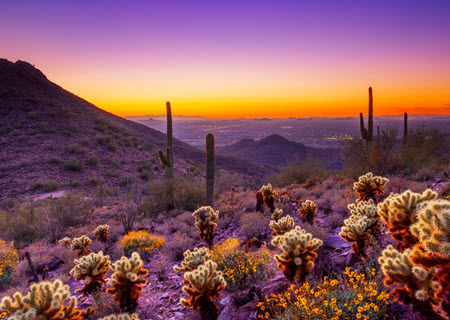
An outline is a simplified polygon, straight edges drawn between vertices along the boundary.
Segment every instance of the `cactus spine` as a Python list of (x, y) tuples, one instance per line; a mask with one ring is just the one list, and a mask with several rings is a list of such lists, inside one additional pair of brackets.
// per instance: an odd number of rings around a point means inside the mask
[(368, 120), (368, 125), (367, 129), (365, 128), (364, 123), (363, 113), (360, 113), (360, 124), (361, 138), (367, 141), (368, 142), (372, 140), (373, 136), (373, 96), (372, 87), (369, 87), (369, 106), (368, 113), (369, 111)]
[(158, 153), (162, 164), (165, 166), (165, 177), (166, 199), (166, 205), (168, 210), (172, 210), (174, 207), (174, 194), (173, 184), (174, 174), (173, 151), (173, 139), (172, 118), (171, 107), (170, 102), (166, 102), (167, 118), (167, 134), (166, 132), (167, 140), (166, 155), (164, 155), (164, 151), (160, 148)]
[(208, 133), (206, 136), (206, 206), (213, 206), (214, 196), (214, 190), (215, 168), (215, 139), (214, 134)]

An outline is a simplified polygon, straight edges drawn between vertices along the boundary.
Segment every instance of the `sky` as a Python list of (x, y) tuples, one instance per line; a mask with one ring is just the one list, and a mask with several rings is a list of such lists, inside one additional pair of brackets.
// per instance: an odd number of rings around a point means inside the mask
[(36, 66), (52, 81), (103, 109), (120, 116), (139, 116), (165, 113), (165, 101), (171, 101), (173, 114), (218, 117), (265, 117), (356, 116), (361, 112), (367, 113), (368, 87), (373, 86), (375, 115), (410, 113), (450, 113), (450, 0), (403, 0), (351, 1), (347, 0), (273, 1), (258, 0), (196, 1), (129, 1), (80, 0), (74, 1), (33, 1), (13, 0), (2, 2), (0, 13), (0, 56), (12, 61), (24, 60)]

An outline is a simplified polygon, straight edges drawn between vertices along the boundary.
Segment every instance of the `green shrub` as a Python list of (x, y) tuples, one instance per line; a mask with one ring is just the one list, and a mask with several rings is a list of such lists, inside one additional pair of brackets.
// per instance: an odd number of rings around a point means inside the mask
[(75, 179), (71, 181), (70, 184), (71, 187), (76, 188), (80, 186), (81, 186), (82, 182), (82, 181), (78, 179)]
[(91, 185), (96, 186), (100, 184), (101, 184), (102, 180), (100, 177), (95, 176), (88, 178), (88, 181)]
[(113, 152), (117, 150), (117, 148), (114, 142), (112, 141), (111, 140), (108, 144), (108, 150), (112, 152)]
[(82, 149), (80, 145), (76, 143), (72, 143), (74, 144), (69, 145), (68, 150), (71, 153), (81, 153), (82, 151)]
[(120, 185), (125, 187), (126, 186), (130, 185), (135, 181), (135, 177), (132, 175), (126, 175), (122, 177), (120, 181)]
[(306, 182), (309, 180), (313, 180), (317, 181), (326, 177), (327, 175), (327, 171), (322, 163), (319, 159), (313, 159), (303, 160), (298, 158), (295, 158), (286, 165), (282, 167), (279, 174), (275, 174), (270, 180), (273, 181), (273, 184), (279, 187), (284, 187), (294, 183), (301, 184)]
[(65, 162), (64, 166), (67, 170), (76, 171), (82, 171), (84, 167), (84, 165), (75, 157), (71, 157)]
[(182, 179), (175, 182), (175, 203), (176, 207), (189, 211), (194, 211), (198, 208), (204, 203), (205, 199), (205, 188), (204, 183), (198, 182), (194, 182)]
[(59, 158), (55, 156), (51, 156), (53, 157), (50, 157), (48, 161), (49, 161), (50, 164), (59, 164), (61, 162)]
[(40, 190), (46, 192), (50, 192), (55, 190), (59, 188), (60, 187), (60, 183), (58, 181), (54, 180), (37, 180), (39, 181), (35, 181), (32, 185), (32, 189), (36, 190)]
[(87, 159), (87, 163), (93, 166), (96, 166), (99, 162), (98, 158), (95, 156), (91, 156)]

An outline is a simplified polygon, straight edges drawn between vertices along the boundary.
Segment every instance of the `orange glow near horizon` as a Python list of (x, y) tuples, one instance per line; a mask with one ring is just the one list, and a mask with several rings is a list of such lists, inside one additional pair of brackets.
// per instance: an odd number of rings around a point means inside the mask
[(175, 0), (171, 1), (79, 1), (5, 2), (0, 11), (0, 29), (9, 31), (0, 33), (1, 57), (12, 61), (23, 60), (35, 65), (52, 81), (103, 109), (120, 116), (139, 116), (165, 114), (165, 101), (171, 101), (174, 115), (217, 117), (263, 117), (356, 116), (367, 111), (369, 85), (374, 89), (374, 115), (383, 115), (425, 113), (450, 114), (450, 36), (449, 1), (379, 1), (375, 2), (326, 0), (320, 1), (211, 1), (201, 0), (192, 2)]

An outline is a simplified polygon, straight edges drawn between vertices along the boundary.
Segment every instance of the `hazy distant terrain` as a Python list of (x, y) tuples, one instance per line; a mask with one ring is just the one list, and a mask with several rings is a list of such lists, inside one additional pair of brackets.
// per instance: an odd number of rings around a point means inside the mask
[[(204, 148), (204, 137), (207, 132), (213, 132), (216, 137), (216, 144), (220, 146), (229, 145), (244, 139), (260, 140), (273, 134), (277, 134), (289, 140), (311, 147), (339, 147), (338, 141), (352, 136), (360, 134), (359, 117), (335, 118), (282, 118), (218, 119), (199, 117), (186, 117), (174, 116), (174, 136), (183, 141), (199, 148)], [(411, 130), (422, 126), (439, 129), (447, 135), (450, 135), (450, 115), (409, 115), (408, 123)], [(380, 129), (397, 128), (400, 136), (403, 129), (403, 115), (397, 116), (383, 116), (374, 118), (374, 127), (380, 126)], [(162, 132), (166, 131), (165, 116), (146, 116), (144, 117), (127, 117), (127, 119), (138, 122)], [(367, 106), (361, 106), (361, 111), (366, 112)], [(173, 109), (176, 110), (176, 104)]]

